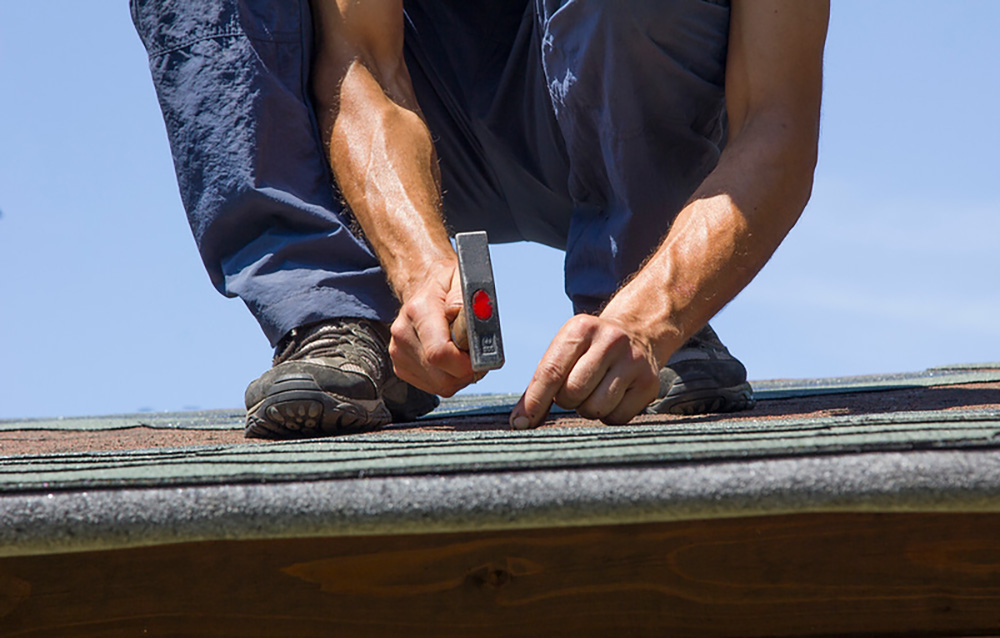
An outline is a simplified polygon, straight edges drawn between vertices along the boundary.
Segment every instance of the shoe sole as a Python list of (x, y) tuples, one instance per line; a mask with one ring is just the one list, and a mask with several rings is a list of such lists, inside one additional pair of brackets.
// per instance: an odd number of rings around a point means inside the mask
[(351, 399), (312, 388), (303, 388), (300, 380), (275, 383), (276, 389), (262, 401), (248, 409), (246, 420), (245, 437), (269, 439), (309, 438), (362, 433), (376, 430), (390, 422), (390, 413), (381, 399), (365, 400)]
[(671, 388), (667, 395), (647, 408), (647, 413), (660, 414), (695, 415), (701, 414), (737, 412), (752, 408), (756, 403), (750, 384), (746, 383), (726, 388), (712, 387), (693, 387), (679, 382)]

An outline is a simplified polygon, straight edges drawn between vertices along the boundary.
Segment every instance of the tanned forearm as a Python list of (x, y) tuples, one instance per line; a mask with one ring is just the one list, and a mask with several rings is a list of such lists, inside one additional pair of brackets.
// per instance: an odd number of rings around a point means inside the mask
[[(353, 18), (351, 11), (365, 10), (349, 2), (336, 3), (328, 0), (314, 2), (321, 33), (320, 53), (315, 60), (313, 77), (321, 128), (325, 133), (331, 168), (339, 188), (373, 248), (394, 291), (403, 301), (438, 264), (454, 262), (455, 258), (442, 220), (438, 166), (429, 130), (421, 117), (402, 56), (402, 11), (397, 2), (382, 2), (381, 14), (368, 30), (382, 33), (350, 33), (340, 25)], [(322, 33), (339, 26), (339, 31), (323, 39)]]
[(734, 297), (754, 278), (798, 219), (811, 191), (816, 146), (806, 136), (789, 139), (789, 129), (783, 122), (763, 119), (749, 123), (723, 154), (720, 162), (675, 220), (664, 241), (638, 273), (610, 302), (601, 315), (625, 321), (646, 339), (661, 366), (671, 354)]
[(378, 258), (387, 279), (402, 304), (390, 328), (389, 353), (397, 376), (428, 392), (449, 396), (475, 380), (469, 357), (451, 342), (449, 324), (459, 313), (462, 303), (456, 257), (442, 219), (439, 172), (431, 135), (421, 115), (403, 57), (403, 0), (312, 0), (317, 26), (318, 53), (313, 64), (314, 97), (335, 180)]
[(814, 0), (758, 0), (734, 2), (726, 79), (727, 107), (730, 119), (730, 140), (717, 165), (676, 219), (663, 242), (644, 267), (609, 303), (604, 314), (636, 328), (660, 363), (754, 279), (797, 220), (810, 196), (818, 144), (823, 50), (829, 8), (826, 2)]
[(733, 0), (726, 74), (726, 100), (731, 136), (718, 164), (676, 218), (663, 241), (635, 276), (609, 302), (598, 317), (579, 315), (565, 324), (547, 350), (525, 392), (510, 416), (514, 428), (538, 426), (553, 401), (582, 415), (612, 423), (624, 423), (643, 410), (659, 391), (658, 372), (676, 349), (740, 291), (763, 266), (800, 215), (811, 189), (818, 134), (822, 60), (829, 6), (826, 0)]
[(339, 95), (341, 107), (336, 114), (330, 137), (331, 166), (342, 192), (372, 245), (395, 292), (402, 300), (437, 263), (454, 261), (455, 257), (440, 212), (440, 189), (437, 179), (437, 162), (429, 131), (418, 113), (390, 100), (364, 65), (355, 61), (344, 77)]

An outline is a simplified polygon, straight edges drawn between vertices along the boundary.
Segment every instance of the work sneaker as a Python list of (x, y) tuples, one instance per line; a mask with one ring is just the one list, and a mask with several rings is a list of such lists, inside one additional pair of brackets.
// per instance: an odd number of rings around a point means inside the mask
[(247, 411), (245, 436), (249, 438), (293, 438), (326, 436), (372, 431), (392, 421), (408, 421), (428, 412), (438, 405), (438, 398), (405, 383), (393, 374), (388, 352), (389, 331), (384, 324), (363, 319), (346, 318), (321, 322), (292, 330), (279, 344), (271, 368), (248, 386), (245, 396)]
[(739, 411), (751, 408), (755, 402), (751, 386), (747, 383), (746, 370), (742, 363), (732, 356), (711, 327), (707, 325), (679, 348), (659, 372), (660, 388), (658, 398), (647, 409), (648, 413), (696, 414)]

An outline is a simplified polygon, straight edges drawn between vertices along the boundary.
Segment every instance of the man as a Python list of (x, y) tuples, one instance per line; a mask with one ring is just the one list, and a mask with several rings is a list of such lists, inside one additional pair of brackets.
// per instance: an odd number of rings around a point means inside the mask
[(821, 0), (652, 1), (550, 0), (320, 0), (280, 3), (228, 0), (201, 2), (132, 0), (133, 18), (146, 47), (170, 138), (183, 199), (205, 264), (220, 292), (243, 298), (276, 348), (275, 366), (247, 388), (247, 436), (283, 437), (360, 431), (415, 417), (475, 380), (468, 357), (450, 342), (448, 326), (460, 307), (460, 286), (448, 232), (485, 229), (494, 241), (536, 240), (566, 250), (566, 288), (577, 314), (557, 333), (510, 418), (513, 428), (537, 427), (553, 402), (607, 423), (624, 423), (643, 411), (735, 410), (753, 404), (745, 372), (705, 324), (755, 276), (798, 218), (809, 196), (817, 150), (823, 50), (829, 7)]

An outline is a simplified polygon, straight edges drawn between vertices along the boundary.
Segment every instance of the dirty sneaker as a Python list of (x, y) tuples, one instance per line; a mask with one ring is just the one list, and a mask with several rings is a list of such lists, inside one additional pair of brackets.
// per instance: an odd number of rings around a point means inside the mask
[(293, 330), (280, 342), (271, 368), (248, 386), (245, 396), (247, 411), (245, 436), (249, 438), (293, 438), (326, 436), (372, 431), (392, 421), (411, 420), (437, 407), (439, 399), (400, 380), (393, 374), (388, 352), (389, 331), (384, 324), (363, 319), (344, 318), (321, 322)]
[(732, 412), (752, 408), (755, 402), (751, 386), (747, 383), (746, 370), (742, 363), (732, 356), (711, 327), (707, 325), (679, 348), (659, 372), (660, 386), (659, 397), (647, 409), (647, 413), (699, 414), (717, 412)]

